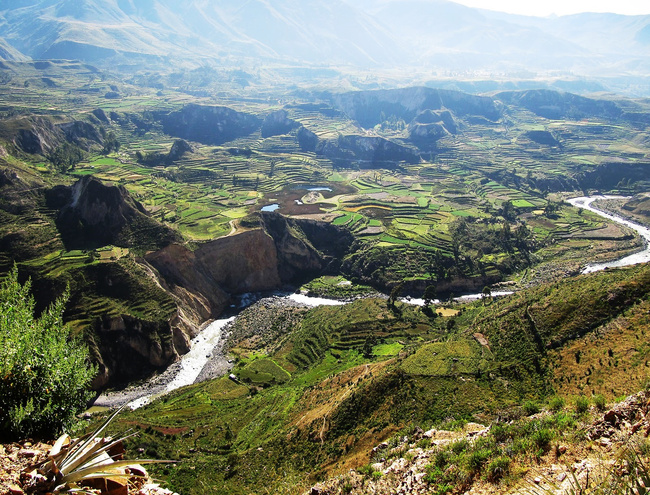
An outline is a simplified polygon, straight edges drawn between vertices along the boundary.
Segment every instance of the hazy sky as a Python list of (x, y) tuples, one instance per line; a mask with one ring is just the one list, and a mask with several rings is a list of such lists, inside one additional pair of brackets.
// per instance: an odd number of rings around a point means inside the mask
[(650, 14), (650, 3), (646, 0), (452, 0), (458, 3), (474, 7), (525, 15), (546, 16), (553, 14), (564, 15), (586, 12), (611, 12), (630, 15)]

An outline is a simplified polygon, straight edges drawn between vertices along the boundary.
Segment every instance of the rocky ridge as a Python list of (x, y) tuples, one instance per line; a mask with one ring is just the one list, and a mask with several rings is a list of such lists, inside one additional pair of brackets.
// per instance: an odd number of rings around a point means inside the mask
[[(577, 443), (560, 442), (537, 462), (519, 467), (526, 474), (520, 482), (500, 484), (478, 478), (463, 491), (467, 494), (515, 494), (531, 493), (562, 494), (578, 489), (577, 485), (594, 487), (612, 477), (629, 474), (630, 468), (625, 455), (635, 443), (648, 437), (650, 433), (650, 391), (646, 390), (629, 397), (604, 412), (592, 411), (591, 421), (585, 423), (582, 428), (586, 433), (585, 440)], [(460, 440), (465, 440), (471, 443), (488, 435), (492, 426), (485, 426), (475, 423), (468, 423), (462, 431), (450, 431), (433, 429), (425, 432), (418, 428), (412, 435), (401, 437), (395, 444), (383, 443), (376, 446), (369, 455), (375, 461), (370, 465), (374, 475), (354, 470), (314, 486), (304, 495), (367, 494), (431, 494), (432, 485), (427, 479), (427, 467), (432, 465), (440, 448)], [(549, 415), (547, 411), (535, 416)]]

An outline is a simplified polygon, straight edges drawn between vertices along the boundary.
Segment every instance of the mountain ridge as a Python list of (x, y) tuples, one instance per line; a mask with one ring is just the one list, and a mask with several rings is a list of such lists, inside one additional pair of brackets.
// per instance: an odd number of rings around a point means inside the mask
[(647, 45), (650, 16), (627, 16), (608, 14), (582, 14), (552, 18), (525, 17), (471, 8), (443, 0), (389, 0), (375, 4), (360, 0), (300, 3), (294, 0), (252, 1), (244, 4), (228, 3), (217, 5), (201, 0), (181, 4), (173, 0), (153, 0), (137, 3), (130, 0), (86, 0), (82, 2), (34, 0), (16, 3), (0, 1), (0, 33), (13, 48), (32, 58), (64, 58), (107, 63), (117, 58), (158, 57), (198, 65), (218, 61), (243, 65), (266, 63), (351, 66), (359, 68), (401, 66), (424, 66), (449, 70), (534, 71), (573, 70), (581, 74), (637, 72), (650, 66)]

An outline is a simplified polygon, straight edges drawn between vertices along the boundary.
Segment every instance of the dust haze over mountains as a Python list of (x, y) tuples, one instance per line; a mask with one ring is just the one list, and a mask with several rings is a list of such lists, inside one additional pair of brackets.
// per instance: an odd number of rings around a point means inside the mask
[(612, 85), (622, 87), (630, 94), (648, 93), (647, 83), (640, 82), (650, 71), (650, 16), (626, 16), (611, 14), (585, 14), (544, 18), (519, 16), (470, 8), (445, 0), (254, 0), (243, 2), (235, 0), (0, 0), (0, 56), (9, 60), (27, 57), (34, 59), (78, 59), (102, 66), (139, 66), (143, 63), (193, 67), (214, 65), (246, 68), (273, 65), (346, 68), (363, 70), (414, 69), (463, 78), (600, 78), (603, 90)]

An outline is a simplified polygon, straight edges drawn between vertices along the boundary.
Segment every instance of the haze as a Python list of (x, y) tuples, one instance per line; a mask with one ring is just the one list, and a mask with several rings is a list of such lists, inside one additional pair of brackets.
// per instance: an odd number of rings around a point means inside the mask
[(545, 17), (552, 15), (562, 16), (588, 12), (611, 13), (626, 15), (650, 15), (650, 4), (634, 0), (613, 2), (608, 0), (580, 0), (570, 1), (554, 0), (542, 2), (518, 1), (514, 0), (459, 0), (457, 3), (472, 7), (521, 15)]

